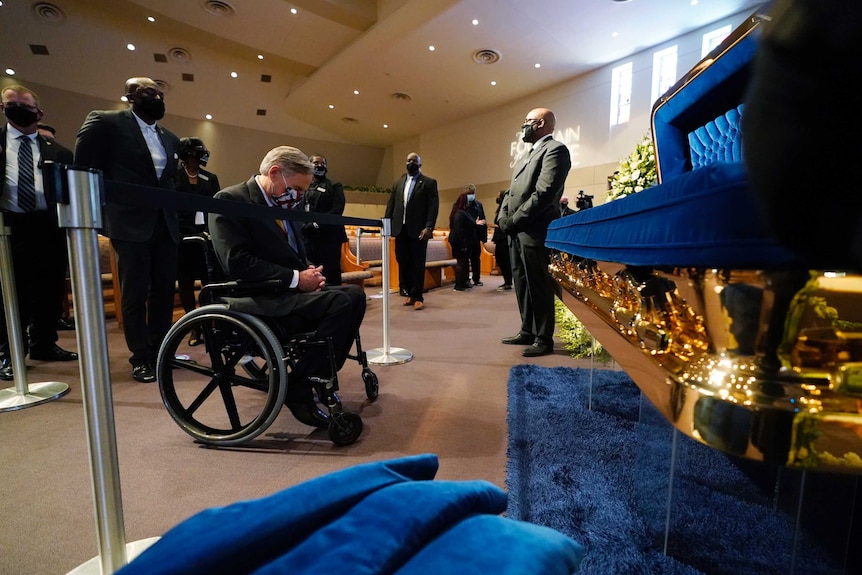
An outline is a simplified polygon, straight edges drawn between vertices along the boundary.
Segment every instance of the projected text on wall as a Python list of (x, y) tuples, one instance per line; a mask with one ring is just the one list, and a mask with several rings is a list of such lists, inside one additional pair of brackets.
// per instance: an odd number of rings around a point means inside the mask
[[(565, 144), (569, 150), (571, 157), (572, 167), (579, 166), (580, 126), (565, 128), (555, 131), (553, 135), (554, 139)], [(510, 161), (509, 168), (513, 169), (516, 164), (527, 153), (530, 148), (530, 144), (522, 141), (520, 130), (515, 134), (515, 140), (510, 143)]]

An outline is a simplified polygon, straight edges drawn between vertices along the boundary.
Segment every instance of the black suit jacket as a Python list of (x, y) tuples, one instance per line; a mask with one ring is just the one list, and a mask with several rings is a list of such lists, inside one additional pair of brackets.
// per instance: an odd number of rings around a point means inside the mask
[[(343, 215), (346, 202), (343, 186), (340, 182), (334, 182), (325, 177), (323, 180), (314, 180), (302, 197), (298, 209), (306, 209), (313, 213), (321, 213), (337, 215)], [(304, 224), (303, 230), (309, 241), (316, 241), (324, 243), (342, 243), (347, 241), (347, 236), (343, 225), (320, 225), (316, 228), (311, 224)]]
[(560, 216), (559, 202), (564, 190), (564, 184), (571, 166), (570, 154), (565, 144), (549, 138), (538, 144), (527, 157), (518, 162), (514, 170), (509, 190), (501, 207), (499, 218), (510, 217), (513, 228), (507, 233), (511, 235), (517, 233), (522, 244), (527, 245), (540, 246), (544, 244), (549, 224)]
[(439, 208), (437, 181), (420, 173), (415, 184), (407, 205), (406, 220), (404, 216), (404, 188), (407, 177), (406, 172), (393, 186), (384, 216), (391, 219), (391, 236), (396, 237), (404, 226), (410, 238), (417, 239), (424, 228), (434, 230)]
[[(302, 242), (301, 230), (295, 222), (285, 222), (292, 225), (298, 245), (298, 251), (292, 248), (285, 233), (274, 219), (243, 218), (211, 213), (208, 217), (209, 228), (217, 258), (229, 279), (253, 282), (278, 279), (288, 287), (295, 273), (308, 268), (308, 264)], [(280, 316), (289, 314), (300, 304), (294, 296), (299, 294), (298, 290), (285, 289), (281, 294), (229, 299), (228, 303), (233, 309), (257, 315)], [(262, 191), (253, 177), (246, 182), (228, 187), (216, 194), (215, 199), (248, 203), (267, 206)], [(308, 298), (316, 292), (302, 294)]]
[[(72, 164), (73, 160), (73, 156), (72, 151), (54, 141), (45, 138), (40, 135), (36, 135), (36, 140), (39, 146), (41, 157), (41, 162), (50, 161), (66, 164)], [(6, 171), (6, 146), (7, 126), (5, 123), (0, 129), (0, 163), (2, 163), (2, 171), (0, 171), (0, 192), (5, 181)], [(50, 202), (47, 210), (56, 212)]]
[[(93, 111), (89, 113), (78, 133), (75, 149), (75, 165), (101, 169), (106, 180), (129, 183), (172, 190), (178, 163), (179, 138), (158, 124), (158, 132), (167, 156), (167, 162), (161, 177), (157, 177), (150, 153), (143, 135), (131, 110), (118, 111)], [(159, 217), (163, 217), (174, 243), (178, 243), (180, 239), (178, 217), (175, 209), (161, 209), (157, 207), (126, 206), (108, 202), (105, 207), (106, 235), (113, 239), (140, 242), (148, 240), (152, 235)]]

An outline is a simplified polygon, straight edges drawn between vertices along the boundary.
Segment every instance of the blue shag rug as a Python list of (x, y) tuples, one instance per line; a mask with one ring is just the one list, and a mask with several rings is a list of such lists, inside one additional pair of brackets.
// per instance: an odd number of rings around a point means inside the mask
[[(679, 434), (677, 468), (674, 478), (673, 500), (668, 555), (663, 554), (669, 472), (673, 427), (646, 401), (625, 373), (617, 371), (553, 368), (519, 364), (511, 370), (508, 385), (508, 448), (507, 487), (509, 492), (508, 517), (555, 528), (585, 545), (585, 555), (578, 574), (783, 575), (791, 572), (794, 514), (784, 509), (775, 495), (775, 475), (799, 472), (733, 458)], [(841, 562), (803, 532), (796, 548), (795, 573), (831, 575), (844, 573)]]

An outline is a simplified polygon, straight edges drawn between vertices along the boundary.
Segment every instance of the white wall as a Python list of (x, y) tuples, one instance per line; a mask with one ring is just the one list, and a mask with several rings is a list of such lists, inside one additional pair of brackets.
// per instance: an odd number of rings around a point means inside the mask
[[(437, 179), (441, 193), (441, 207), (437, 225), (445, 226), (451, 204), (464, 183), (473, 183), (479, 187), (478, 194), (487, 211), (493, 208), (497, 190), (508, 187), (512, 166), (512, 150), (519, 142), (519, 129), (527, 112), (536, 107), (550, 107), (557, 116), (557, 138), (567, 142), (572, 154), (573, 166), (566, 184), (566, 193), (573, 198), (579, 189), (596, 196), (596, 204), (603, 203), (607, 189), (607, 179), (616, 169), (620, 160), (631, 153), (650, 128), (652, 67), (653, 53), (674, 44), (678, 45), (678, 77), (692, 68), (701, 58), (702, 34), (728, 24), (735, 28), (751, 14), (746, 11), (692, 32), (529, 97), (479, 116), (465, 119), (421, 133), (418, 138), (392, 147), (392, 172), (397, 176), (404, 172), (404, 161), (408, 152), (415, 151), (422, 156), (424, 173)], [(633, 61), (633, 89), (630, 121), (622, 126), (609, 127), (611, 68), (629, 61)], [(378, 182), (382, 186), (391, 186), (391, 177)]]

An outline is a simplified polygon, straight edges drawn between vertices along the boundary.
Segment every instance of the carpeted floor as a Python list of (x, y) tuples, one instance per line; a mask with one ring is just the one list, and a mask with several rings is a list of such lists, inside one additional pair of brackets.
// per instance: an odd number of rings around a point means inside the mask
[[(794, 508), (776, 499), (776, 484), (787, 485), (798, 472), (731, 458), (680, 434), (667, 557), (663, 552), (672, 428), (646, 401), (641, 401), (639, 391), (623, 372), (520, 365), (510, 370), (508, 413), (509, 436), (507, 480), (510, 517), (553, 527), (571, 536), (586, 547), (580, 573), (589, 574), (776, 574), (798, 573), (826, 575), (857, 572), (852, 566), (845, 572), (836, 556), (843, 557), (846, 542), (817, 540), (803, 529), (793, 558)], [(844, 489), (848, 478), (831, 475), (829, 484), (817, 486), (820, 493)], [(820, 500), (818, 510), (830, 516), (828, 504)], [(838, 521), (840, 512), (827, 521)]]

